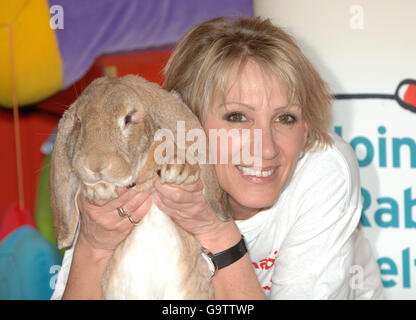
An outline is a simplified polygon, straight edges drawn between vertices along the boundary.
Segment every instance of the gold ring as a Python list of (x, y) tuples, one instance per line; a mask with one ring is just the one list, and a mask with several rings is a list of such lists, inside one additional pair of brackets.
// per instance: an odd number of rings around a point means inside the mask
[(121, 218), (123, 218), (127, 216), (127, 217), (131, 215), (125, 210), (121, 207), (120, 207), (118, 208), (117, 209), (118, 213)]
[(128, 218), (131, 223), (135, 225), (139, 224), (140, 223), (140, 219), (139, 221), (135, 221), (131, 216), (132, 215), (128, 215)]

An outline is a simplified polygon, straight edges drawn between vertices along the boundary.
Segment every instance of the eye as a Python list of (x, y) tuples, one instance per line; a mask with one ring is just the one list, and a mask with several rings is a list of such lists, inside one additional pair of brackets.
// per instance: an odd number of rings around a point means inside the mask
[(288, 125), (292, 125), (296, 123), (297, 121), (297, 117), (294, 115), (289, 113), (285, 113), (278, 116), (276, 122), (277, 122)]
[(126, 126), (132, 122), (132, 115), (128, 114), (130, 115), (125, 116), (124, 121), (125, 126)]
[(247, 120), (245, 116), (242, 113), (238, 112), (232, 112), (230, 113), (226, 113), (228, 114), (224, 115), (223, 119), (230, 122), (242, 122)]
[(126, 127), (132, 123), (134, 123), (134, 113), (136, 112), (133, 112), (128, 114), (124, 117), (123, 121), (124, 123), (124, 127)]

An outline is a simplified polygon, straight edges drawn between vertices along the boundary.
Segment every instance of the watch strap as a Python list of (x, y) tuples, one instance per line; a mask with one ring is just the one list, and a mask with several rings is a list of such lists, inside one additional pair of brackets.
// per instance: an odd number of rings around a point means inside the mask
[(240, 240), (237, 244), (230, 248), (219, 253), (209, 255), (214, 264), (216, 268), (216, 270), (219, 270), (237, 261), (241, 258), (247, 253), (247, 249), (245, 243), (243, 235)]

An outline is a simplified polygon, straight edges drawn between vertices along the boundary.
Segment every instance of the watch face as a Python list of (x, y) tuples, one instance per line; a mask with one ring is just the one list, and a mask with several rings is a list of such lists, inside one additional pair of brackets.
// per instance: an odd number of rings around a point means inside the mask
[(205, 261), (207, 262), (208, 266), (211, 276), (212, 277), (215, 273), (215, 266), (212, 260), (211, 259), (206, 253), (202, 252), (201, 253), (201, 254)]

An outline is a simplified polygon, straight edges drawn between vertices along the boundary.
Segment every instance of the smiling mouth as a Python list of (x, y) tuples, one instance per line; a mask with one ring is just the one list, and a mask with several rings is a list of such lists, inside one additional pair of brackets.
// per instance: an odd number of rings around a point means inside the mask
[(275, 172), (276, 168), (277, 167), (267, 168), (251, 168), (239, 166), (236, 167), (244, 174), (242, 175), (253, 176), (260, 178), (264, 178), (269, 177)]

